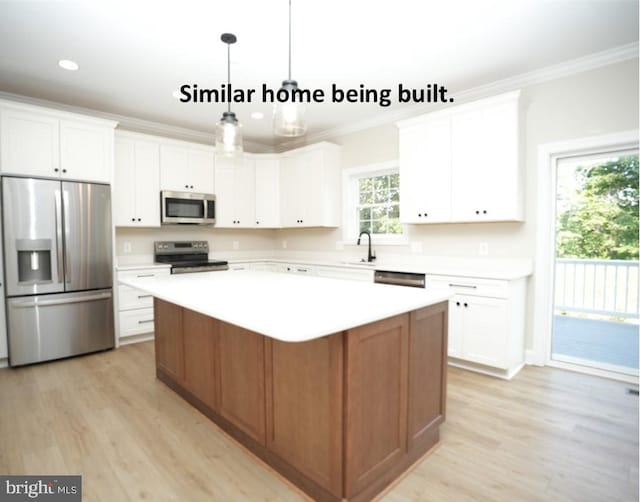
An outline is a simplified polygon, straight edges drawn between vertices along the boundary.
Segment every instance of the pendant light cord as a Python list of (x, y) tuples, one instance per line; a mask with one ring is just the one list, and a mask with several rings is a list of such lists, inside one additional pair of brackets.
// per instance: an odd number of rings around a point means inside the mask
[(288, 79), (291, 80), (291, 0), (289, 0), (289, 58)]
[(228, 83), (227, 87), (228, 99), (228, 112), (230, 112), (231, 93), (230, 80), (230, 43), (227, 43), (228, 55)]

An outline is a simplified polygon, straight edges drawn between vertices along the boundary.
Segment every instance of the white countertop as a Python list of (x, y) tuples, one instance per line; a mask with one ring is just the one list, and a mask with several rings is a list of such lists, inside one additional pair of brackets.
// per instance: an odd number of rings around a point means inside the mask
[(312, 277), (247, 270), (243, 271), (224, 271), (149, 277), (120, 279), (120, 283), (139, 289), (161, 299), (281, 341), (292, 342), (307, 341), (424, 307), (447, 300), (454, 294), (447, 289), (431, 290), (344, 280)]

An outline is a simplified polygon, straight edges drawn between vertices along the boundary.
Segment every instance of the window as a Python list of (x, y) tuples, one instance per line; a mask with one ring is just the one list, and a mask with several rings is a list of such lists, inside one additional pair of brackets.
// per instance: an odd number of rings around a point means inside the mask
[(344, 207), (344, 235), (345, 241), (355, 239), (361, 231), (369, 231), (379, 243), (405, 243), (404, 229), (399, 219), (400, 197), (399, 187), (400, 183), (397, 162), (388, 163), (359, 167), (345, 170), (344, 179), (345, 202)]

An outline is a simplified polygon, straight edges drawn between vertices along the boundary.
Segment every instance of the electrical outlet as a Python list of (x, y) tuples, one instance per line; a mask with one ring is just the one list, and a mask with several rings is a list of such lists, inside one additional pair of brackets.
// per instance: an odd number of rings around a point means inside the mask
[(283, 249), (287, 249), (287, 242), (288, 241), (284, 240), (282, 242), (282, 247)]
[(488, 244), (489, 243), (483, 242), (479, 244), (479, 254), (482, 256), (487, 256), (489, 251)]
[(238, 250), (240, 246), (239, 245), (239, 241), (233, 241), (232, 245), (233, 249), (234, 250)]
[(132, 252), (132, 248), (131, 243), (130, 241), (124, 241), (123, 244), (123, 252), (126, 254), (128, 254)]

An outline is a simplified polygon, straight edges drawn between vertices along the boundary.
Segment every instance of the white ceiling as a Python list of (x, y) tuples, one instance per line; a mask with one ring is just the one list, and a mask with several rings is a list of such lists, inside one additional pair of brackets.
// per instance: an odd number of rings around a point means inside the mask
[[(130, 1), (0, 1), (0, 90), (212, 133), (225, 104), (183, 104), (171, 95), (183, 83), (196, 83), (201, 87), (217, 87), (226, 80), (226, 47), (219, 39), (221, 32), (235, 32), (239, 42), (232, 47), (232, 82), (234, 87), (258, 88), (264, 83), (276, 89), (287, 75), (287, 0)], [(412, 0), (293, 0), (293, 76), (303, 88), (328, 88), (334, 82), (341, 87), (395, 88), (398, 83), (420, 88), (433, 81), (447, 86), (452, 93), (638, 41), (638, 0)], [(391, 109), (372, 104), (324, 104), (308, 105), (309, 133), (316, 133), (345, 124), (370, 119)], [(232, 105), (244, 127), (245, 138), (270, 146), (278, 143), (271, 130), (271, 104), (259, 103)], [(58, 59), (72, 59), (81, 65), (77, 73), (58, 69)], [(260, 122), (249, 117), (256, 110), (266, 115)]]

